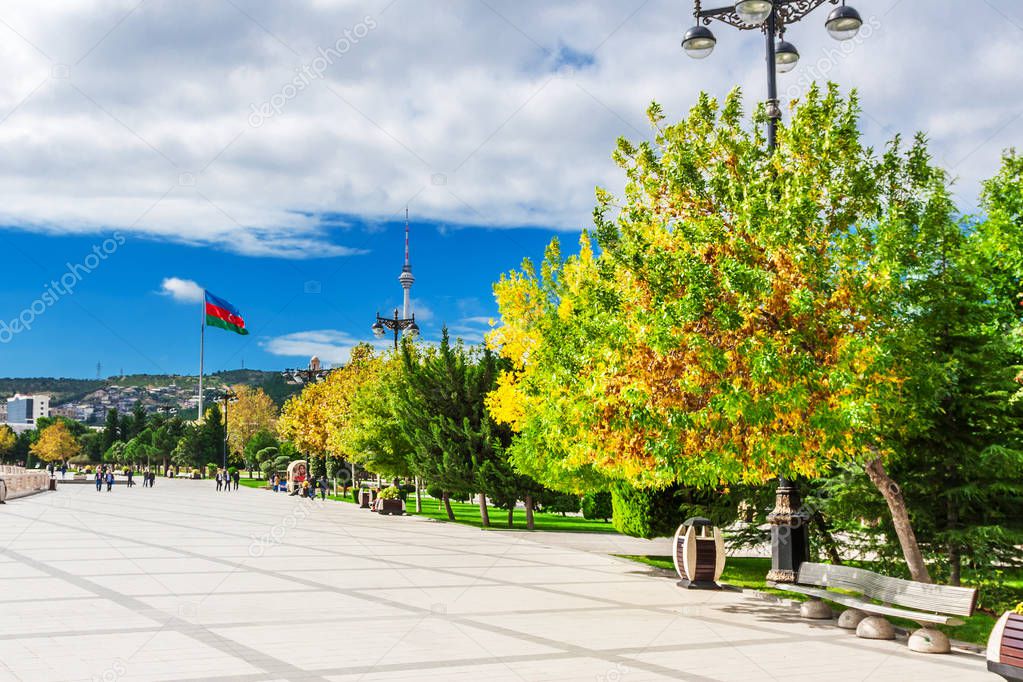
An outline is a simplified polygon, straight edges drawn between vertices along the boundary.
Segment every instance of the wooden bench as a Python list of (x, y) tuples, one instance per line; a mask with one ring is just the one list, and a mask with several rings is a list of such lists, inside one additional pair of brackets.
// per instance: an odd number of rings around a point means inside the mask
[(1009, 681), (1016, 681), (1023, 680), (1023, 615), (1012, 613), (1006, 613), (999, 620), (993, 629), (988, 641), (987, 654), (987, 666), (989, 671), (998, 675)]
[[(877, 639), (894, 639), (894, 630), (884, 617), (888, 616), (912, 620), (922, 627), (910, 636), (909, 646), (912, 650), (927, 653), (946, 653), (951, 650), (947, 635), (930, 626), (937, 625), (962, 625), (964, 621), (955, 616), (971, 616), (976, 606), (977, 590), (972, 588), (928, 584), (884, 576), (868, 570), (845, 566), (805, 562), (799, 567), (797, 584), (769, 583), (773, 588), (808, 595), (816, 600), (827, 600), (850, 608), (839, 618), (839, 625), (851, 629), (855, 628), (858, 636)], [(832, 591), (836, 589), (854, 592), (861, 596), (855, 596)]]

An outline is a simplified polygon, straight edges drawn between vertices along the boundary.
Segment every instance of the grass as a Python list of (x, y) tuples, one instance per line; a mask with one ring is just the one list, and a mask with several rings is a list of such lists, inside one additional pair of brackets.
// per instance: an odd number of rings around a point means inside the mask
[[(548, 513), (534, 513), (534, 530), (565, 532), (594, 532), (617, 533), (611, 523), (600, 520), (589, 520), (579, 516), (564, 516)], [(424, 495), (422, 499), (422, 513), (416, 514), (414, 495), (410, 495), (406, 503), (407, 514), (422, 516), (440, 521), (448, 521), (447, 516), (441, 501)], [(475, 503), (452, 501), (451, 506), (456, 518), (455, 523), (482, 528), (479, 506)], [(507, 530), (507, 510), (490, 507), (491, 530)], [(515, 509), (513, 523), (515, 529), (526, 530), (525, 509)], [(241, 478), (240, 483), (244, 486), (254, 488), (265, 488), (266, 480)], [(352, 495), (343, 496), (327, 495), (328, 499), (354, 503)]]
[[(534, 513), (534, 530), (565, 532), (593, 532), (616, 533), (611, 523), (600, 520), (589, 520), (579, 516), (563, 516), (551, 513)], [(456, 523), (482, 528), (479, 504), (453, 501), (451, 505), (456, 518)], [(424, 496), (422, 500), (422, 516), (442, 521), (448, 521), (442, 501)], [(508, 515), (507, 510), (490, 507), (489, 512), (492, 530), (508, 529), (507, 523)], [(526, 529), (525, 509), (515, 509), (513, 523), (515, 529)], [(406, 504), (410, 514), (416, 515), (414, 495), (410, 497)]]
[[(720, 582), (745, 589), (750, 589), (794, 600), (806, 600), (806, 596), (767, 587), (764, 579), (772, 563), (769, 558), (746, 558), (730, 557), (727, 561)], [(964, 619), (964, 625), (955, 627), (937, 626), (952, 638), (965, 642), (984, 645), (1000, 613), (995, 615), (977, 610), (973, 616)], [(671, 556), (644, 555), (617, 555), (627, 559), (674, 572), (674, 566)], [(1023, 601), (1023, 571), (1018, 571), (1008, 575), (1005, 580), (1005, 586), (1020, 591), (1019, 598)], [(893, 623), (912, 631), (920, 626), (911, 621), (900, 619), (890, 619)], [(845, 609), (841, 605), (831, 604), (837, 613)], [(862, 562), (863, 567), (870, 569), (868, 562)]]

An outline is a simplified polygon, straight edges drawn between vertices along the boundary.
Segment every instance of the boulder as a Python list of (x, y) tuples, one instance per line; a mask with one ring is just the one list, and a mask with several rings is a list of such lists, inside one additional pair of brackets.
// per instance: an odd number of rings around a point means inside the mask
[(856, 628), (856, 635), (861, 638), (869, 639), (890, 640), (895, 639), (895, 632), (893, 626), (884, 617), (878, 616), (869, 616), (860, 621)]

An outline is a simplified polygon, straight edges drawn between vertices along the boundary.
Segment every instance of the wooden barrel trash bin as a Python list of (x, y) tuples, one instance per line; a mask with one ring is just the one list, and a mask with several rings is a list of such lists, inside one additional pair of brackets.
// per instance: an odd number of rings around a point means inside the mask
[(1003, 614), (996, 623), (989, 637), (987, 649), (987, 666), (989, 671), (998, 675), (1009, 681), (1023, 681), (1023, 615), (1011, 612)]
[(673, 558), (676, 571), (680, 578), (678, 585), (688, 589), (722, 589), (717, 582), (723, 571), (726, 560), (722, 533), (708, 518), (694, 517), (687, 520), (678, 528), (674, 537), (674, 547)]

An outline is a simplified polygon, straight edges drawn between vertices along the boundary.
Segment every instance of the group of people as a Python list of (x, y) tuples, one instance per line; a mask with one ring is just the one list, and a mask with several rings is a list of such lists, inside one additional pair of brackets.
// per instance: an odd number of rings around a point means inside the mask
[[(101, 491), (105, 482), (107, 491), (111, 490), (115, 482), (114, 472), (113, 467), (107, 466), (97, 467), (95, 474), (95, 483), (97, 492)], [(156, 473), (147, 468), (143, 471), (138, 472), (143, 476), (143, 487), (153, 487), (156, 477)], [(135, 470), (130, 467), (125, 470), (126, 487), (135, 487)]]
[(238, 490), (240, 483), (240, 472), (236, 470), (232, 471), (218, 469), (216, 473), (216, 487), (217, 491), (227, 491), (232, 490), (232, 484), (234, 490)]
[[(319, 489), (321, 500), (325, 499), (328, 489), (328, 478), (324, 475), (318, 479), (312, 478), (304, 478), (300, 481), (296, 480), (290, 495), (298, 495), (312, 499), (316, 497), (316, 490)], [(286, 479), (274, 474), (270, 481), (271, 487), (274, 492), (283, 492), (288, 490), (288, 483)]]

